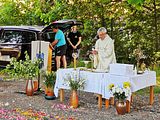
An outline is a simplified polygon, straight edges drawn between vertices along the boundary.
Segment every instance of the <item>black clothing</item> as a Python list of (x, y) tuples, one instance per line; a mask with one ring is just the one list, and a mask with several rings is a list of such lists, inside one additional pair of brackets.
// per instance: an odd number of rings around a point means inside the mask
[(64, 45), (62, 46), (56, 47), (56, 48), (55, 52), (56, 56), (62, 56), (66, 54), (67, 46), (68, 45)]
[[(68, 35), (68, 37), (73, 45), (75, 46), (78, 42), (79, 41), (79, 37), (81, 37), (81, 34), (78, 30), (76, 33), (72, 32), (71, 31)], [(80, 47), (80, 45), (78, 45), (77, 48), (78, 50)], [(71, 45), (68, 47), (73, 49)]]

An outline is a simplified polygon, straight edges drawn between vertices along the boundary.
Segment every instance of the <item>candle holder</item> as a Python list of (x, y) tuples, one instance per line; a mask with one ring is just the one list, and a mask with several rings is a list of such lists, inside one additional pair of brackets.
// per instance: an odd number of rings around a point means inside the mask
[(78, 53), (74, 52), (73, 51), (72, 56), (74, 60), (74, 69), (76, 69), (76, 60), (78, 56)]
[(88, 63), (91, 61), (83, 61), (85, 65), (86, 70), (87, 69)]
[(93, 65), (94, 55), (92, 54), (90, 54), (89, 57), (91, 61), (91, 69), (93, 72)]

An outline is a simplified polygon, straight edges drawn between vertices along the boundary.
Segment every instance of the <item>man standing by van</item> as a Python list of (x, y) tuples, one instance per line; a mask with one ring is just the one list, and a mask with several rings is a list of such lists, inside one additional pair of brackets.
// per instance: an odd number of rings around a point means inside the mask
[(55, 55), (56, 53), (56, 64), (57, 70), (60, 68), (61, 64), (61, 58), (62, 60), (64, 69), (65, 68), (67, 68), (66, 56), (64, 55), (66, 55), (66, 51), (67, 47), (64, 33), (59, 29), (57, 28), (59, 27), (53, 26), (52, 28), (54, 33), (56, 33), (55, 36), (55, 38), (53, 42), (51, 43), (54, 48), (56, 45), (55, 53), (56, 51)]

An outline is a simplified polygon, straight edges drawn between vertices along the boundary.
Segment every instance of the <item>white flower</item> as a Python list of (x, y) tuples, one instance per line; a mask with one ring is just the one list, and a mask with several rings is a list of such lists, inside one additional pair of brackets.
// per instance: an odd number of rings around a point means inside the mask
[(122, 94), (123, 93), (123, 89), (121, 87), (119, 93)]
[(128, 97), (128, 92), (125, 92), (125, 96)]
[(110, 89), (109, 90), (112, 95), (117, 99), (125, 99), (129, 96), (131, 95), (131, 91), (130, 87), (127, 87), (127, 88), (123, 86), (115, 86)]
[(126, 97), (130, 96), (131, 92), (130, 89), (124, 89), (125, 95)]
[(120, 93), (120, 88), (118, 86), (116, 89), (117, 94), (118, 93)]
[(64, 82), (67, 83), (68, 83), (69, 87), (72, 89), (77, 89), (84, 88), (85, 82), (84, 76), (80, 75), (82, 76), (79, 75), (79, 71), (72, 71), (69, 75), (68, 73), (64, 79)]
[(112, 90), (113, 95), (116, 91), (116, 88), (114, 86), (112, 89)]
[(9, 103), (7, 102), (3, 105), (8, 106), (9, 106)]

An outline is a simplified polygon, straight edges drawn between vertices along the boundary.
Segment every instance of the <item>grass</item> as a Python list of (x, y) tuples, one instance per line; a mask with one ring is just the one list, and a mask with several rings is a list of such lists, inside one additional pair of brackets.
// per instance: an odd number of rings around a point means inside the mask
[[(156, 82), (157, 84), (154, 88), (154, 94), (159, 94), (160, 92), (160, 67), (158, 66), (153, 70), (156, 71)], [(136, 94), (144, 95), (148, 95), (150, 92), (149, 86), (148, 88), (145, 88), (136, 92)]]

